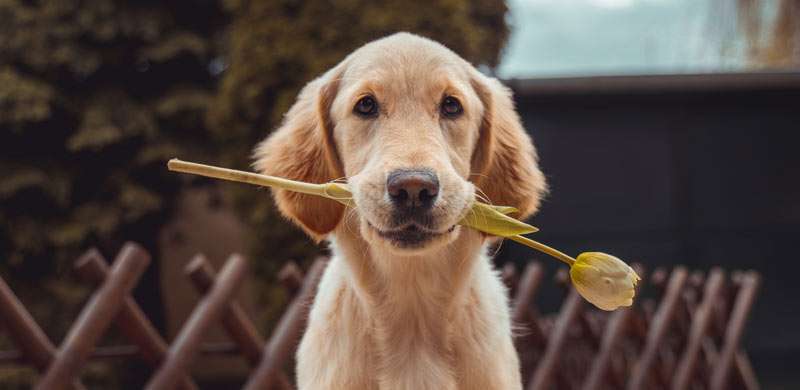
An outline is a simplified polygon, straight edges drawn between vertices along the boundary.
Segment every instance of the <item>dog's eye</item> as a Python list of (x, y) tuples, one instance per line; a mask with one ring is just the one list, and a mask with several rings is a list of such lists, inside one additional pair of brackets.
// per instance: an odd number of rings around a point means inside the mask
[(453, 118), (457, 117), (463, 113), (463, 108), (461, 104), (457, 98), (450, 96), (446, 96), (442, 101), (440, 106), (440, 110), (443, 115), (449, 118)]
[(378, 111), (378, 104), (375, 99), (371, 96), (365, 96), (358, 100), (353, 110), (355, 114), (364, 117), (373, 117), (377, 115)]

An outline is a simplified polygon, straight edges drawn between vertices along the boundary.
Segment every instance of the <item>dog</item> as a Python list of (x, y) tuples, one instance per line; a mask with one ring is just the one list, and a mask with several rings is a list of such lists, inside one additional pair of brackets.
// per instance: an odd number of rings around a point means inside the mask
[(272, 193), (280, 212), (317, 241), (328, 240), (333, 255), (322, 277), (297, 354), (297, 383), (301, 390), (454, 390), (521, 389), (518, 357), (513, 344), (507, 292), (487, 254), (496, 239), (458, 225), (476, 199), (517, 208), (516, 218), (525, 218), (536, 212), (547, 187), (532, 140), (522, 127), (509, 90), (494, 78), (486, 77), (458, 55), (437, 42), (408, 33), (399, 33), (365, 44), (327, 72), (304, 87), (279, 128), (256, 147), (254, 167), (261, 173), (317, 183), (346, 179), (357, 208), (349, 208), (328, 199), (278, 189)]

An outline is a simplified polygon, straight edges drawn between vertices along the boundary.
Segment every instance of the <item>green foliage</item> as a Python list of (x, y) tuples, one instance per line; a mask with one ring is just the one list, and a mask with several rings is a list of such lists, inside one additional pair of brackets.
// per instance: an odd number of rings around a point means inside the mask
[[(38, 280), (90, 245), (112, 246), (125, 238), (121, 232), (156, 226), (167, 217), (181, 182), (162, 168), (165, 160), (178, 154), (183, 157), (213, 155), (213, 139), (204, 126), (205, 113), (213, 95), (217, 77), (209, 72), (208, 64), (219, 54), (226, 15), (216, 2), (180, 5), (170, 2), (46, 0), (36, 2), (7, 0), (0, 2), (0, 153), (0, 256), (3, 266), (19, 279)], [(193, 17), (183, 16), (190, 6)]]
[[(215, 144), (203, 121), (218, 79), (210, 72), (207, 64), (219, 55), (227, 16), (215, 1), (181, 5), (174, 2), (92, 0), (50, 0), (32, 1), (0, 0), (0, 208), (0, 272), (53, 340), (60, 342), (90, 290), (69, 274), (71, 261), (90, 246), (99, 246), (106, 254), (113, 254), (125, 239), (139, 241), (155, 254), (158, 230), (170, 213), (182, 184), (178, 176), (165, 172), (164, 161), (175, 156), (200, 159), (213, 154)], [(83, 379), (97, 388), (119, 388), (120, 370), (112, 376), (107, 365), (88, 365)], [(30, 388), (31, 370), (0, 369), (2, 388)], [(157, 313), (157, 279), (142, 282), (150, 301), (143, 304), (153, 313)], [(0, 334), (0, 349), (9, 349), (10, 341)], [(188, 6), (192, 15), (185, 17)]]

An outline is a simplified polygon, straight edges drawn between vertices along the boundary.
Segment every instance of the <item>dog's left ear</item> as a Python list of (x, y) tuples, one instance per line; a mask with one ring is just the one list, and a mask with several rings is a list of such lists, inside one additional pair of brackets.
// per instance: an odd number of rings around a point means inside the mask
[[(338, 90), (340, 72), (335, 68), (319, 78), (309, 83), (300, 93), (295, 103), (286, 115), (284, 122), (275, 132), (257, 146), (254, 153), (256, 170), (261, 173), (301, 181), (315, 183), (325, 183), (343, 176), (340, 162), (332, 135), (333, 124), (330, 118), (330, 108)], [(315, 241), (319, 241), (336, 228), (344, 212), (344, 206), (338, 202), (324, 198), (280, 189), (273, 189), (273, 195), (277, 205), (282, 214), (297, 224)]]
[(479, 139), (472, 157), (471, 165), (472, 173), (470, 179), (494, 205), (512, 206), (520, 211), (515, 217), (523, 219), (537, 211), (541, 200), (547, 191), (546, 181), (538, 165), (538, 157), (531, 138), (524, 129), (514, 106), (511, 91), (497, 80), (474, 71), (471, 81), (472, 86), (478, 95), (484, 107)]

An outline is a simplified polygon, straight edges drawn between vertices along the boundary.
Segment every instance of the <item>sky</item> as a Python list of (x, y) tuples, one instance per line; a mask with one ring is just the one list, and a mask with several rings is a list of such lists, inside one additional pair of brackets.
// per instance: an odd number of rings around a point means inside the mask
[(722, 38), (735, 31), (735, 8), (732, 0), (510, 0), (512, 33), (497, 72), (500, 77), (507, 78), (618, 74), (685, 73), (740, 70), (744, 63), (734, 50), (722, 55)]

